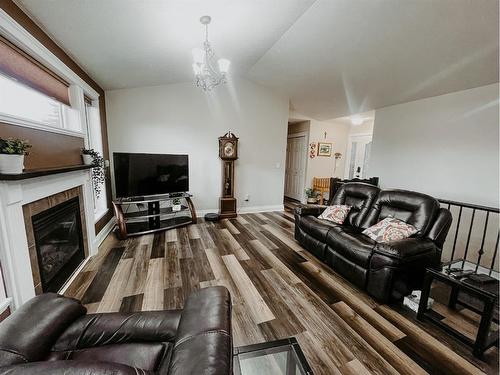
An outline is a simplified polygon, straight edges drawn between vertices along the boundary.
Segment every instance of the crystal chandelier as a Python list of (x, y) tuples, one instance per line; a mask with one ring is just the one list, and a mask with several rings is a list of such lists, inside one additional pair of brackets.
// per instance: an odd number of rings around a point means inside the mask
[(200, 22), (205, 26), (205, 35), (206, 37), (203, 45), (203, 49), (199, 48), (195, 48), (192, 52), (194, 61), (192, 65), (196, 80), (197, 87), (201, 87), (204, 91), (209, 91), (219, 84), (226, 83), (226, 75), (229, 69), (230, 61), (226, 59), (218, 59), (215, 65), (215, 55), (208, 40), (208, 26), (211, 21), (211, 16), (204, 16), (200, 18)]

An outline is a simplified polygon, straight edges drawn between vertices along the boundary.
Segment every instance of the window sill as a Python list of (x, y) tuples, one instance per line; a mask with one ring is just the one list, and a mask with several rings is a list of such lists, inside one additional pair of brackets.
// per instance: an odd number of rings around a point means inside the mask
[(19, 126), (31, 128), (59, 134), (67, 135), (76, 137), (85, 138), (85, 134), (83, 132), (65, 129), (63, 128), (52, 127), (42, 123), (36, 121), (24, 119), (12, 116), (0, 112), (0, 122), (5, 122), (3, 123)]

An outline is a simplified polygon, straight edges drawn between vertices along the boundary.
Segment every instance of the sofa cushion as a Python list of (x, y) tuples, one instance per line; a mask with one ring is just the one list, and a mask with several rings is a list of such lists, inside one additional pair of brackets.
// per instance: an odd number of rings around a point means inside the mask
[(391, 217), (388, 217), (366, 229), (362, 233), (366, 235), (376, 242), (381, 243), (400, 240), (405, 239), (410, 237), (418, 231), (413, 226), (402, 221)]
[(322, 219), (312, 216), (303, 216), (300, 221), (300, 228), (306, 233), (318, 240), (324, 242), (326, 241), (326, 237), (328, 233), (331, 229), (342, 227), (339, 225), (327, 220)]
[(438, 201), (432, 197), (424, 194), (410, 191), (398, 190), (382, 190), (379, 194), (369, 212), (362, 226), (367, 228), (388, 217), (393, 217), (413, 226), (417, 229), (416, 237), (422, 237), (426, 235), (434, 222), (440, 208)]
[(144, 370), (153, 371), (159, 366), (162, 360), (172, 349), (174, 343), (126, 343), (124, 344), (119, 344), (99, 346), (83, 349), (60, 352), (54, 352), (45, 360), (64, 360), (85, 361), (106, 362), (117, 363)]
[(358, 265), (368, 268), (371, 255), (376, 244), (376, 242), (363, 234), (348, 230), (348, 232), (341, 230), (343, 231), (330, 231), (327, 237), (327, 245), (335, 252), (341, 255), (345, 258)]
[(320, 219), (324, 219), (337, 224), (343, 224), (351, 208), (350, 206), (344, 205), (334, 205), (332, 206), (328, 206), (322, 213), (318, 218)]
[(351, 208), (344, 224), (347, 224), (356, 227), (360, 227), (364, 220), (371, 206), (378, 194), (380, 190), (378, 187), (364, 183), (355, 182), (351, 183), (346, 183), (341, 186), (329, 204), (334, 205), (346, 205), (351, 206)]

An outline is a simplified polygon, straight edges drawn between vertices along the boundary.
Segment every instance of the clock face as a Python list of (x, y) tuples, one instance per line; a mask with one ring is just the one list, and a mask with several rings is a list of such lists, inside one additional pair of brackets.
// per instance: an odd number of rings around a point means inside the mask
[(224, 156), (227, 157), (232, 157), (234, 154), (234, 144), (231, 142), (227, 142), (224, 146), (223, 152), (224, 150)]

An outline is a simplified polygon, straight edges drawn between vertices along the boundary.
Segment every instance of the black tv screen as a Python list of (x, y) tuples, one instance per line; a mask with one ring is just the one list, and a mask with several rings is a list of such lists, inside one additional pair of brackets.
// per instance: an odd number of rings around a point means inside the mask
[(133, 153), (113, 153), (116, 198), (153, 195), (170, 193), (187, 192), (189, 189), (189, 180), (188, 155), (155, 154)]

